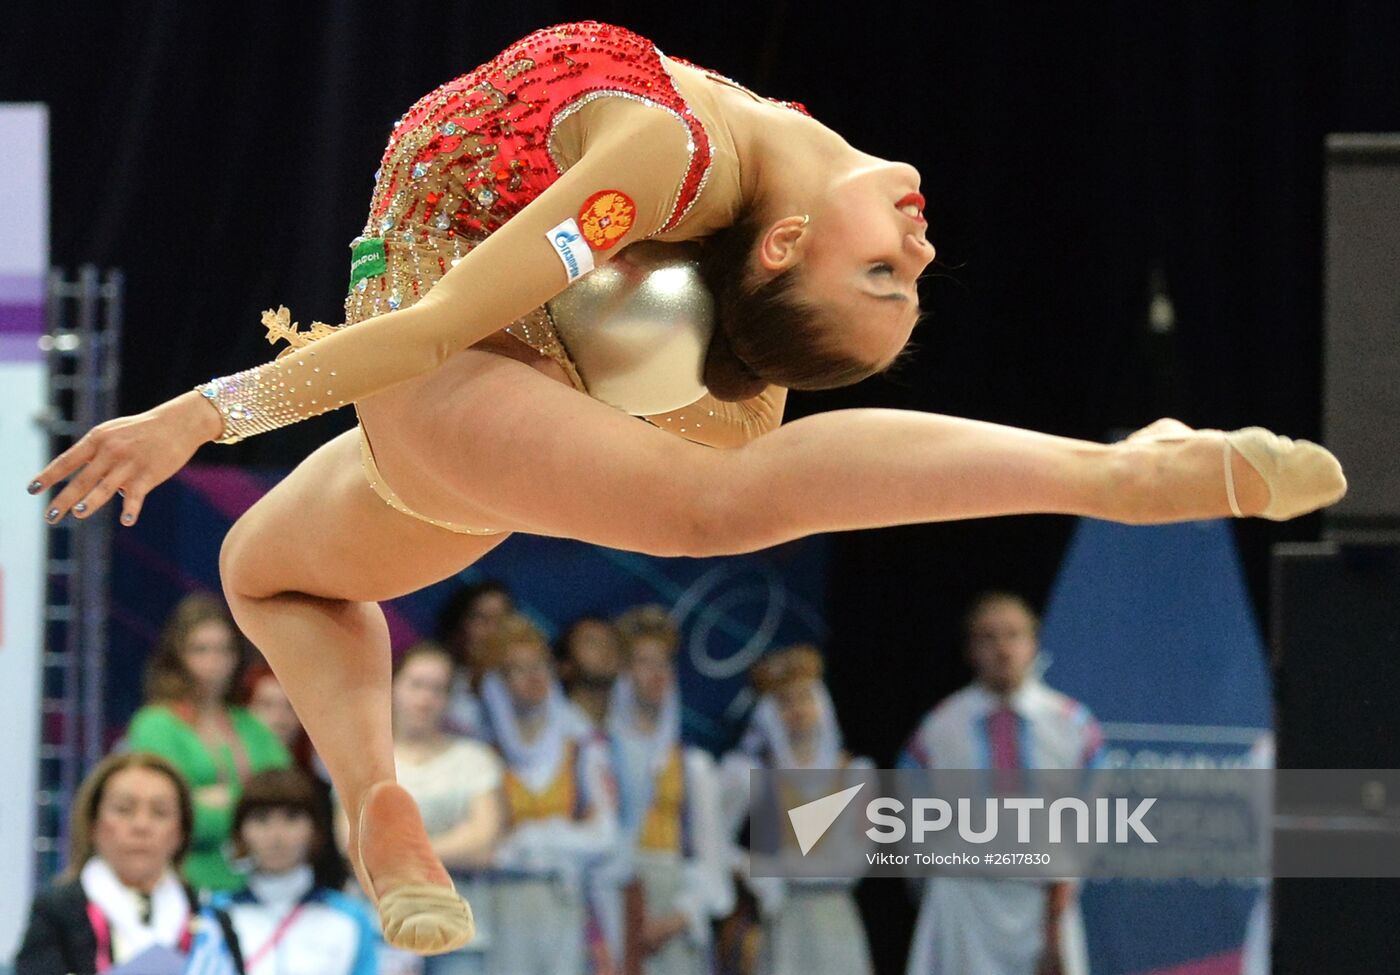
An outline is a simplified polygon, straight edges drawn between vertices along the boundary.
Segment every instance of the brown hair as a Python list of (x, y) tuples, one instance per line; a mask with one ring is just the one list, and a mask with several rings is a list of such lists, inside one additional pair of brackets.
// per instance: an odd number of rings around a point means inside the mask
[(843, 330), (830, 313), (796, 297), (801, 270), (793, 267), (765, 280), (751, 269), (751, 256), (765, 225), (752, 208), (728, 226), (705, 240), (700, 257), (699, 273), (714, 299), (714, 329), (704, 365), (703, 378), (710, 393), (720, 400), (739, 401), (755, 397), (770, 384), (798, 390), (820, 390), (852, 385), (880, 371), (879, 364), (866, 362), (836, 347), (831, 338)]
[(991, 606), (1004, 603), (1012, 605), (1023, 611), (1031, 621), (1033, 635), (1039, 633), (1040, 618), (1025, 598), (1009, 591), (990, 590), (977, 594), (971, 602), (962, 619), (962, 629), (965, 642), (970, 642), (972, 628), (979, 616)]
[(346, 879), (345, 867), (335, 843), (327, 797), (318, 789), (314, 780), (299, 768), (266, 770), (251, 776), (244, 785), (242, 794), (235, 808), (230, 835), (235, 858), (245, 858), (249, 854), (241, 833), (246, 821), (260, 812), (278, 810), (307, 816), (314, 828), (307, 859), (315, 871), (318, 885), (338, 889)]
[(434, 656), (439, 657), (448, 665), (449, 673), (455, 672), (456, 663), (452, 654), (441, 644), (432, 640), (421, 640), (403, 651), (394, 662), (392, 669), (392, 677), (396, 679), (410, 661), (419, 657), (428, 656)]
[(798, 644), (771, 652), (757, 663), (751, 670), (751, 679), (756, 689), (761, 693), (773, 693), (797, 681), (811, 679), (820, 680), (824, 673), (824, 662), (818, 649), (810, 644)]
[(237, 663), (224, 695), (224, 704), (233, 704), (240, 690), (241, 673), (246, 659), (241, 634), (224, 603), (208, 593), (191, 593), (180, 600), (168, 616), (154, 651), (146, 665), (144, 688), (147, 703), (191, 702), (195, 695), (195, 683), (183, 660), (185, 645), (192, 631), (204, 623), (216, 621), (225, 625), (232, 636)]
[(656, 640), (664, 644), (669, 654), (674, 655), (679, 645), (680, 634), (678, 628), (665, 608), (658, 604), (644, 604), (630, 609), (617, 616), (614, 623), (622, 638), (624, 658), (630, 660), (632, 648), (635, 642), (649, 639)]
[(110, 779), (117, 773), (133, 768), (145, 768), (165, 776), (176, 790), (181, 826), (181, 841), (172, 859), (172, 866), (179, 866), (188, 852), (193, 837), (194, 813), (190, 788), (180, 772), (166, 759), (156, 754), (144, 752), (127, 752), (107, 756), (90, 771), (79, 786), (70, 811), (68, 865), (62, 877), (66, 880), (75, 880), (85, 864), (94, 855), (93, 834), (100, 806)]
[(482, 671), (498, 669), (503, 663), (509, 647), (524, 643), (537, 645), (548, 660), (553, 664), (553, 656), (548, 641), (540, 629), (526, 615), (516, 612), (512, 612), (504, 616), (496, 630), (485, 643), (482, 664)]
[[(471, 618), (475, 613), (478, 602), (486, 596), (498, 595), (504, 598), (509, 611), (514, 605), (510, 590), (502, 581), (488, 578), (472, 584), (460, 586), (447, 599), (440, 610), (436, 619), (435, 637), (442, 646), (453, 648), (454, 652), (459, 649), (456, 645), (463, 622)], [(458, 663), (468, 663), (459, 659)]]
[(230, 834), (235, 856), (241, 859), (249, 854), (240, 834), (247, 819), (257, 813), (269, 810), (282, 810), (293, 813), (303, 813), (311, 819), (319, 834), (313, 840), (312, 855), (330, 840), (329, 833), (321, 830), (320, 815), (322, 802), (308, 776), (298, 769), (269, 769), (251, 776), (244, 785), (242, 793), (234, 811)]

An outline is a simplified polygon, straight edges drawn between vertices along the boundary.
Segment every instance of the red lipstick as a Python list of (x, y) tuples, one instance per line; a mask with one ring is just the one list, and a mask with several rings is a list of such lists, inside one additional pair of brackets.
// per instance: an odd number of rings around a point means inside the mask
[(913, 204), (919, 212), (918, 218), (914, 218), (921, 222), (925, 222), (922, 212), (925, 206), (925, 200), (921, 193), (916, 192), (912, 192), (903, 197), (896, 203), (896, 207), (902, 211), (904, 207)]

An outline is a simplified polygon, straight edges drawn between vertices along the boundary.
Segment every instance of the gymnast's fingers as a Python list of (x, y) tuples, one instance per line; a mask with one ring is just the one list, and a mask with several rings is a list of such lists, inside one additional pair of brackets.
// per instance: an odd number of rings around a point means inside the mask
[(85, 519), (104, 506), (134, 472), (129, 464), (114, 469), (111, 473), (101, 479), (88, 494), (75, 504), (72, 510), (76, 518)]
[(129, 527), (135, 525), (139, 518), (146, 494), (149, 489), (139, 478), (136, 482), (127, 482), (120, 491), (123, 499), (120, 521), (122, 525)]
[(111, 469), (110, 464), (98, 465), (102, 462), (96, 459), (82, 467), (53, 500), (45, 512), (45, 520), (52, 524), (56, 524), (71, 510), (80, 505), (76, 513), (88, 514), (88, 507), (83, 501), (97, 489), (104, 477)]
[(51, 461), (28, 486), (28, 493), (38, 494), (61, 482), (93, 460), (98, 452), (101, 438), (98, 429), (94, 429)]

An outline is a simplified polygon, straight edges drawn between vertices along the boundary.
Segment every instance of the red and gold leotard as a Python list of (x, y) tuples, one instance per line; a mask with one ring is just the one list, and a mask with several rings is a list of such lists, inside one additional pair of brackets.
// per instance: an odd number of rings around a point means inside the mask
[[(666, 112), (684, 127), (689, 159), (655, 234), (672, 230), (696, 203), (712, 167), (710, 135), (680, 92), (651, 42), (627, 30), (596, 22), (549, 27), (515, 43), (489, 62), (425, 95), (396, 123), (384, 153), (364, 234), (352, 247), (377, 238), (383, 241), (387, 274), (357, 279), (346, 302), (346, 323), (357, 322), (412, 303), (458, 259), (524, 209), (577, 160), (580, 138), (565, 129), (568, 120), (600, 99), (625, 99)], [(559, 362), (578, 389), (584, 386), (542, 306), (510, 326), (507, 331)]]
[(293, 346), (274, 362), (199, 387), (224, 416), (227, 443), (354, 402), (440, 365), (447, 357), (501, 328), (558, 363), (577, 389), (588, 392), (543, 307), (569, 280), (545, 235), (605, 191), (626, 198), (629, 223), (611, 228), (620, 239), (594, 243), (598, 261), (610, 258), (609, 247), (651, 237), (692, 240), (732, 223), (740, 207), (737, 152), (717, 102), (717, 85), (726, 85), (761, 99), (724, 77), (663, 56), (650, 41), (622, 28), (589, 22), (550, 27), (522, 39), (487, 63), (420, 98), (394, 126), (378, 171), (368, 221), (352, 247), (352, 281), (342, 328), (316, 324), (300, 333), (285, 309), (264, 314), (269, 340), (287, 339)]
[[(700, 71), (687, 63), (664, 58), (650, 41), (620, 27), (584, 21), (532, 33), (480, 67), (419, 99), (395, 125), (383, 157), (364, 234), (352, 244), (366, 273), (356, 274), (346, 305), (346, 325), (377, 317), (374, 327), (394, 325), (394, 341), (370, 343), (369, 328), (339, 329), (317, 324), (299, 333), (284, 310), (264, 316), (270, 340), (287, 339), (295, 346), (277, 362), (200, 387), (224, 415), (227, 442), (319, 414), (426, 371), (493, 324), (558, 360), (577, 387), (584, 388), (541, 306), (566, 284), (542, 234), (600, 189), (620, 190), (638, 205), (628, 242), (673, 233), (684, 220), (687, 239), (711, 232), (737, 213), (737, 165), (731, 136), (714, 109), (713, 96), (691, 85), (687, 98), (673, 70)], [(500, 246), (495, 271), (449, 272), (489, 238), (513, 237), (508, 256)], [(393, 322), (445, 278), (438, 306), (455, 305), (455, 311)], [(299, 374), (315, 355), (319, 376), (339, 382), (312, 383), (313, 396)], [(742, 88), (712, 71), (703, 74), (715, 82)], [(511, 271), (511, 291), (500, 286), (500, 272)], [(717, 181), (719, 192), (704, 192)]]

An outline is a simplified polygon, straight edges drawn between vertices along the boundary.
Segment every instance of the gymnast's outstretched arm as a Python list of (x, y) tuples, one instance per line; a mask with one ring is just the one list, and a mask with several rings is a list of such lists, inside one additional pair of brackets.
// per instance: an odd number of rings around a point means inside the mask
[(450, 355), (473, 345), (553, 298), (571, 282), (565, 264), (547, 237), (552, 230), (577, 215), (588, 198), (602, 189), (619, 190), (635, 203), (634, 223), (615, 247), (590, 252), (596, 263), (604, 262), (629, 243), (659, 231), (667, 221), (690, 158), (686, 130), (661, 110), (647, 110), (626, 127), (613, 127), (590, 138), (579, 161), (505, 225), (465, 256), (416, 304), (342, 329), (275, 361), (213, 382), (202, 395), (194, 390), (142, 414), (101, 423), (47, 466), (29, 487), (35, 494), (78, 472), (53, 501), (45, 516), (54, 523), (72, 509), (79, 518), (92, 514), (120, 488), (124, 490), (122, 523), (134, 524), (146, 493), (180, 469), (203, 443), (260, 433), (329, 411), (439, 367)]

